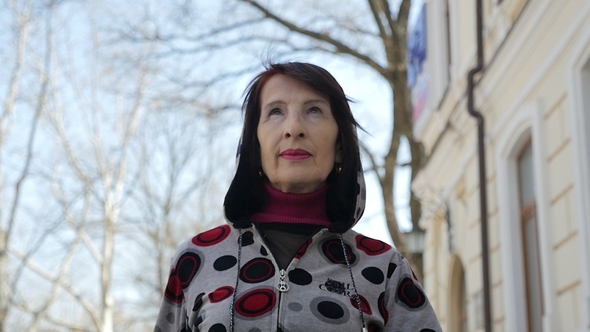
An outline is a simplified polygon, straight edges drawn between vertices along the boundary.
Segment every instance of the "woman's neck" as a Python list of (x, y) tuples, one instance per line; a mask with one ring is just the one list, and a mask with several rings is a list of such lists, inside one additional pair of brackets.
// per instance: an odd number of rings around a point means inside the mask
[(260, 212), (253, 215), (251, 221), (257, 223), (274, 223), (297, 224), (304, 224), (324, 226), (330, 226), (331, 224), (327, 214), (326, 205), (328, 191), (329, 187), (327, 185), (315, 192), (303, 194), (296, 194), (284, 193), (272, 187), (269, 183), (265, 181), (264, 186), (268, 193), (268, 200)]

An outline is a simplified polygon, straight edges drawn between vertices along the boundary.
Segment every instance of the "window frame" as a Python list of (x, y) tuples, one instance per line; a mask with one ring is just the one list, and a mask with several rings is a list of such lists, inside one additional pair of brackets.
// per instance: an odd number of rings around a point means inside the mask
[[(590, 70), (590, 24), (587, 19), (579, 28), (580, 35), (573, 47), (568, 66), (568, 76), (570, 111), (570, 120), (573, 152), (573, 169), (576, 182), (574, 189), (574, 197), (576, 208), (576, 218), (578, 222), (579, 238), (584, 239), (590, 238), (590, 224), (586, 221), (590, 220), (590, 141), (590, 133), (586, 133), (586, 129), (590, 127), (590, 115), (586, 114), (585, 109), (590, 106), (585, 104), (590, 102), (584, 99), (585, 92), (584, 79), (584, 70)], [(581, 240), (580, 245), (582, 292), (582, 312), (586, 313), (590, 312), (590, 242)], [(582, 315), (582, 332), (590, 331), (590, 315)], [(590, 14), (590, 2), (579, 14), (586, 15)]]
[(503, 240), (501, 244), (504, 303), (505, 331), (527, 331), (529, 326), (528, 315), (518, 315), (528, 308), (525, 287), (525, 273), (523, 251), (523, 235), (521, 218), (520, 197), (518, 179), (517, 159), (523, 148), (528, 142), (532, 142), (533, 163), (535, 186), (536, 212), (538, 232), (538, 245), (541, 274), (541, 287), (543, 307), (542, 325), (543, 331), (552, 331), (552, 327), (555, 321), (554, 314), (555, 294), (551, 293), (552, 275), (551, 227), (548, 223), (550, 213), (548, 209), (550, 205), (547, 195), (547, 165), (544, 159), (546, 147), (544, 140), (544, 126), (543, 113), (540, 101), (533, 101), (520, 108), (509, 118), (505, 119), (505, 124), (499, 135), (495, 156), (497, 171), (497, 188), (498, 216), (500, 224), (500, 236)]
[[(524, 195), (521, 181), (525, 175), (522, 171), (521, 162), (523, 156), (529, 148), (534, 159), (534, 154), (531, 139), (529, 139), (522, 148), (516, 159), (518, 174), (518, 184), (520, 208), (520, 226), (522, 246), (524, 277), (526, 305), (527, 309), (527, 323), (529, 332), (542, 332), (538, 329), (534, 329), (533, 314), (534, 306), (532, 292), (538, 292), (537, 297), (541, 299), (539, 316), (542, 317), (544, 313), (542, 283), (542, 276), (541, 269), (542, 263), (539, 248), (539, 235), (536, 208), (537, 210), (536, 196), (525, 202), (523, 198)], [(529, 252), (529, 244), (527, 240), (529, 237), (527, 225), (531, 218), (534, 225), (533, 236), (536, 238), (533, 250), (535, 252)], [(533, 274), (539, 276), (540, 282), (540, 289), (533, 290), (531, 280)], [(531, 271), (529, 267), (529, 263), (532, 259), (536, 260), (535, 265), (538, 271)], [(534, 177), (534, 166), (531, 170), (532, 174), (533, 193), (536, 184)], [(542, 325), (542, 321), (538, 322)]]

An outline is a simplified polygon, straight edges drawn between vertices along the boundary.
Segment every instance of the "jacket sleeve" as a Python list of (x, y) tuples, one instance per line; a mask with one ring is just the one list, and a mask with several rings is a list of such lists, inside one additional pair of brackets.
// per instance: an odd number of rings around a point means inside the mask
[(179, 255), (175, 255), (172, 261), (169, 278), (163, 296), (159, 312), (154, 330), (154, 332), (183, 331), (191, 331), (187, 327), (187, 318), (186, 301), (183, 289), (174, 267)]
[(384, 330), (388, 332), (399, 331), (434, 332), (443, 332), (435, 312), (430, 303), (421, 285), (411, 269), (408, 261), (400, 254), (396, 252), (391, 260), (388, 272), (389, 276), (386, 291), (379, 304), (380, 310), (383, 310), (382, 315), (386, 317)]

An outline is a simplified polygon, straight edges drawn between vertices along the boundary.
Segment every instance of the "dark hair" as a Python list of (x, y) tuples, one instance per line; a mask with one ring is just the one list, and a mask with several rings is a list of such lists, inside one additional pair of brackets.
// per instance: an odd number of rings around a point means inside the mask
[(338, 126), (338, 137), (336, 141), (340, 143), (342, 159), (341, 172), (337, 174), (333, 171), (329, 174), (327, 181), (329, 185), (327, 209), (328, 216), (334, 224), (349, 224), (354, 213), (356, 196), (358, 192), (357, 174), (361, 169), (358, 140), (356, 133), (356, 128), (362, 129), (354, 118), (349, 105), (349, 101), (342, 88), (331, 74), (321, 67), (309, 63), (290, 62), (284, 63), (270, 64), (265, 71), (256, 76), (250, 83), (247, 89), (242, 109), (245, 114), (238, 166), (236, 173), (225, 199), (226, 216), (231, 222), (243, 221), (253, 214), (259, 211), (267, 197), (260, 174), (261, 169), (261, 160), (260, 145), (257, 135), (257, 128), (261, 112), (261, 90), (271, 77), (277, 74), (282, 74), (303, 83), (329, 99), (331, 110)]

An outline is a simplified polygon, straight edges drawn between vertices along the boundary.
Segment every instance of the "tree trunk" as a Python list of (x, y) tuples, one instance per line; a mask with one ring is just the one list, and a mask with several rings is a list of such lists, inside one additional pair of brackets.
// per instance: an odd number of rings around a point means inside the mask
[[(3, 193), (5, 189), (4, 184), (4, 179), (2, 153), (5, 141), (9, 131), (9, 121), (14, 112), (16, 98), (17, 98), (21, 72), (24, 62), (29, 33), (30, 3), (19, 17), (19, 28), (17, 42), (16, 62), (11, 77), (5, 102), (4, 107), (0, 120), (0, 201), (2, 201)], [(0, 332), (5, 332), (5, 323), (8, 312), (11, 294), (6, 272), (5, 272), (8, 261), (8, 253), (7, 248), (14, 219), (8, 221), (8, 225), (3, 230), (3, 208), (0, 208)]]

